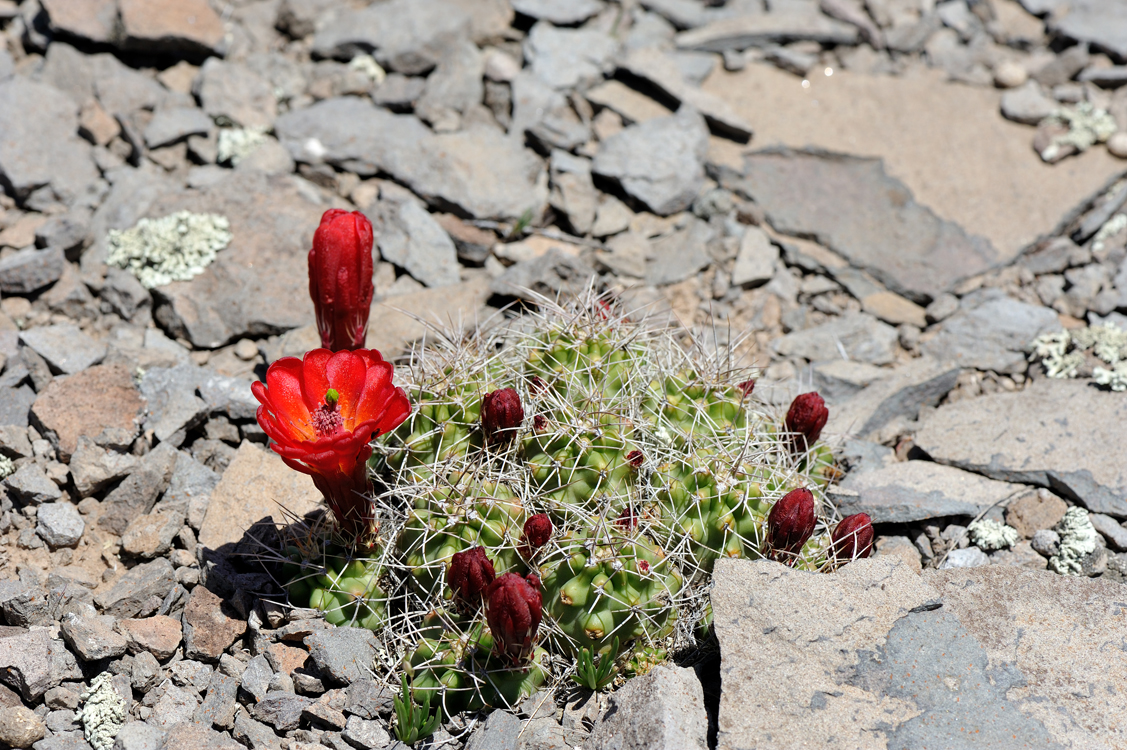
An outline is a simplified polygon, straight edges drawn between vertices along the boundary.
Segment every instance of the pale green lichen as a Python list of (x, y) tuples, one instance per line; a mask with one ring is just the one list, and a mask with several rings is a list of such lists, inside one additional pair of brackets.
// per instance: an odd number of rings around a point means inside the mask
[(247, 157), (268, 140), (264, 130), (253, 128), (225, 128), (219, 130), (217, 153), (217, 158), (220, 163), (229, 163), (234, 166)]
[(115, 739), (125, 720), (126, 710), (125, 702), (114, 688), (111, 673), (103, 672), (91, 680), (89, 689), (83, 692), (81, 697), (85, 702), (82, 708), (75, 716), (75, 720), (83, 722), (85, 739), (96, 750), (109, 750), (113, 747)]
[(218, 251), (226, 247), (232, 238), (227, 217), (215, 214), (195, 214), (184, 210), (158, 219), (142, 219), (133, 228), (126, 230), (111, 230), (108, 234), (109, 253), (107, 263), (128, 270), (136, 276), (143, 286), (149, 289), (176, 281), (189, 280), (201, 273), (217, 256)]
[(1063, 107), (1053, 112), (1044, 122), (1068, 127), (1068, 132), (1053, 137), (1049, 144), (1041, 153), (1042, 159), (1048, 163), (1060, 157), (1062, 149), (1071, 146), (1081, 153), (1097, 143), (1106, 142), (1110, 136), (1116, 132), (1118, 128), (1116, 121), (1105, 109), (1098, 109), (1088, 102), (1082, 102), (1073, 107)]
[(1083, 575), (1083, 559), (1097, 549), (1097, 532), (1091, 523), (1088, 511), (1078, 507), (1070, 507), (1055, 529), (1060, 536), (1060, 545), (1058, 554), (1049, 559), (1049, 568), (1062, 575)]
[(1091, 249), (1093, 253), (1098, 253), (1104, 250), (1106, 241), (1127, 228), (1127, 214), (1121, 213), (1117, 213), (1101, 226), (1094, 236)]
[(13, 474), (17, 470), (12, 459), (5, 456), (0, 455), (0, 479), (3, 479)]
[(1093, 376), (1097, 382), (1118, 391), (1127, 390), (1127, 332), (1113, 324), (1107, 323), (1072, 330), (1045, 334), (1034, 340), (1033, 349), (1035, 356), (1042, 360), (1047, 376), (1054, 378), (1072, 378), (1077, 376), (1085, 361), (1085, 352), (1089, 352), (1112, 368), (1097, 367), (1093, 368)]
[(371, 55), (362, 54), (353, 57), (349, 64), (349, 68), (359, 71), (364, 74), (377, 86), (381, 84), (385, 81), (387, 76), (386, 72)]
[(1020, 535), (1018, 531), (1012, 527), (989, 519), (981, 519), (970, 524), (968, 530), (971, 542), (983, 551), (993, 551), (1010, 548), (1018, 542)]

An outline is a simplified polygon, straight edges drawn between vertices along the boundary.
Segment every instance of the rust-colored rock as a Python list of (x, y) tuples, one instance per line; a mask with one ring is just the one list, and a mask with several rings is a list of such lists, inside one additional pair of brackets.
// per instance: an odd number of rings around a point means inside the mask
[(1068, 507), (1065, 501), (1048, 491), (1043, 489), (1025, 495), (1011, 502), (1005, 512), (1006, 523), (1016, 529), (1025, 539), (1031, 539), (1037, 530), (1051, 529), (1060, 521)]
[(78, 437), (83, 434), (95, 438), (105, 430), (116, 430), (128, 433), (130, 439), (136, 434), (139, 414), (144, 402), (133, 382), (127, 367), (120, 365), (93, 366), (62, 381), (55, 380), (38, 396), (31, 409), (31, 417), (36, 427), (57, 445), (61, 461), (69, 462), (72, 453), (76, 450)]
[(267, 647), (265, 653), (267, 660), (275, 671), (289, 675), (296, 669), (304, 665), (309, 656), (309, 652), (302, 648), (295, 647), (280, 643), (275, 643)]
[(196, 586), (193, 590), (184, 612), (185, 654), (187, 658), (208, 661), (216, 661), (222, 654), (246, 629), (246, 624), (226, 602), (203, 586)]
[(147, 651), (161, 661), (171, 657), (179, 647), (183, 632), (180, 620), (162, 615), (158, 615), (141, 619), (128, 619), (120, 621), (118, 627), (128, 641), (128, 649), (131, 654)]
[(203, 56), (214, 52), (223, 40), (225, 32), (221, 20), (205, 0), (119, 0), (118, 4), (122, 26), (126, 35), (124, 47), (128, 49), (159, 51), (166, 54), (178, 52)]

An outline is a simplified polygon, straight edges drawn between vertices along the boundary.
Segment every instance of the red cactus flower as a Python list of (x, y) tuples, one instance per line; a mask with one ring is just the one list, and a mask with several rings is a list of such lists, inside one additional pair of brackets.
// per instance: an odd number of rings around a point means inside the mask
[(539, 588), (540, 580), (533, 574), (526, 579), (515, 573), (504, 573), (489, 586), (486, 596), (486, 617), (495, 643), (494, 647), (495, 653), (508, 658), (513, 664), (525, 663), (533, 651), (542, 615), (542, 597)]
[(796, 560), (804, 545), (813, 533), (815, 526), (815, 511), (813, 495), (808, 489), (798, 488), (784, 495), (772, 508), (768, 515), (766, 536), (771, 558), (781, 562), (787, 562)]
[(753, 378), (739, 383), (735, 386), (740, 390), (742, 394), (745, 398), (751, 395), (754, 390), (756, 382)]
[(838, 565), (847, 563), (855, 559), (868, 557), (872, 554), (874, 534), (870, 516), (864, 512), (844, 517), (831, 534), (831, 546), (834, 558)]
[(637, 512), (633, 506), (626, 506), (615, 520), (615, 524), (620, 528), (628, 532), (636, 528), (639, 522), (639, 517)]
[(547, 418), (543, 415), (538, 414), (534, 416), (533, 426), (536, 431), (540, 432), (544, 431), (547, 427)]
[(318, 348), (307, 353), (302, 360), (290, 356), (277, 360), (268, 369), (265, 383), (253, 382), (252, 392), (261, 405), (257, 412), (257, 421), (272, 441), (272, 447), (291, 468), (310, 475), (327, 502), (342, 531), (360, 536), (368, 530), (373, 520), (371, 506), (366, 496), (369, 490), (366, 462), (372, 452), (370, 440), (395, 428), (411, 413), (406, 393), (392, 384), (393, 368), (375, 349), (334, 352)]
[(495, 580), (495, 568), (486, 555), (483, 547), (477, 546), (465, 551), (453, 554), (447, 575), (447, 580), (454, 593), (455, 603), (461, 611), (467, 612), (475, 610), (480, 602), (483, 594), (491, 583)]
[(313, 239), (313, 246), (308, 255), (310, 290), (323, 347), (332, 351), (363, 348), (365, 342), (370, 308), (374, 292), (373, 277), (373, 229), (368, 219), (360, 212), (350, 213), (340, 209), (330, 209), (324, 213)]
[(815, 392), (802, 394), (795, 398), (788, 410), (785, 420), (785, 428), (787, 432), (792, 433), (792, 447), (795, 452), (804, 453), (817, 441), (828, 419), (829, 413), (821, 396)]
[(550, 539), (553, 529), (553, 524), (546, 514), (540, 513), (532, 516), (526, 521), (523, 527), (523, 537), (525, 545), (531, 550), (536, 550), (545, 545)]
[(625, 459), (629, 465), (635, 468), (641, 468), (644, 463), (644, 454), (639, 449), (633, 449), (626, 454)]
[(483, 432), (488, 443), (502, 445), (512, 441), (524, 418), (524, 412), (519, 394), (512, 388), (505, 388), (488, 393), (483, 397), (481, 407), (481, 420)]

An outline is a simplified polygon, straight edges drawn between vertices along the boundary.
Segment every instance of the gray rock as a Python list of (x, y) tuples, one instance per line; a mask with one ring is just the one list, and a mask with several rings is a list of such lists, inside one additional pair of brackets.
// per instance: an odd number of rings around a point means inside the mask
[(75, 546), (79, 541), (85, 529), (85, 522), (75, 506), (68, 502), (52, 502), (40, 506), (37, 515), (37, 533), (52, 549)]
[(407, 200), (398, 204), (376, 203), (369, 210), (376, 224), (380, 255), (385, 260), (406, 269), (410, 275), (427, 286), (446, 286), (459, 283), (460, 279), (456, 248), (452, 240), (430, 213), (413, 201)]
[(326, 100), (279, 117), (275, 129), (283, 143), (298, 162), (324, 161), (365, 177), (384, 171), (438, 208), (457, 206), (462, 212), (480, 218), (516, 219), (529, 210), (538, 216), (547, 202), (547, 177), (541, 161), (530, 151), (491, 128), (476, 127), (460, 132), (435, 135), (411, 115), (395, 115), (352, 97)]
[(374, 657), (376, 640), (370, 631), (360, 628), (339, 627), (315, 632), (305, 638), (304, 642), (323, 679), (346, 685), (369, 675)]
[(193, 688), (183, 688), (175, 686), (169, 681), (165, 681), (152, 691), (146, 695), (146, 703), (152, 703), (152, 712), (147, 721), (154, 726), (167, 731), (181, 722), (190, 722), (198, 707), (198, 692)]
[(0, 707), (0, 742), (11, 748), (25, 748), (30, 747), (44, 736), (46, 729), (44, 723), (36, 713), (21, 705)]
[(207, 403), (195, 394), (205, 372), (191, 363), (169, 368), (153, 368), (144, 373), (140, 385), (141, 394), (147, 401), (143, 429), (152, 430), (154, 435), (160, 442), (178, 446), (184, 441), (187, 431), (201, 423), (207, 416)]
[[(30, 442), (23, 448), (26, 439), (29, 413), (37, 395), (27, 384), (16, 388), (4, 388), (0, 400), (0, 430), (7, 426), (13, 429), (4, 431), (4, 436), (0, 441), (0, 447), (8, 454), (30, 455)], [(25, 375), (27, 368), (23, 368)], [(14, 368), (9, 367), (8, 372)]]
[(708, 722), (701, 683), (692, 669), (660, 665), (643, 676), (629, 681), (623, 689), (611, 694), (609, 711), (597, 721), (584, 745), (595, 750), (609, 750), (613, 748), (698, 748), (702, 750), (708, 747), (707, 738)]
[(521, 720), (509, 712), (502, 710), (491, 712), (482, 724), (471, 734), (466, 743), (465, 750), (517, 750), (521, 735), (522, 725)]
[(255, 719), (272, 726), (277, 730), (284, 731), (295, 729), (299, 726), (303, 710), (312, 702), (307, 698), (289, 693), (270, 693), (264, 699), (253, 706), (251, 712)]
[(206, 697), (194, 716), (194, 721), (208, 726), (214, 726), (224, 729), (232, 729), (234, 722), (234, 718), (238, 704), (236, 700), (239, 683), (238, 679), (215, 671), (211, 677)]
[(943, 406), (925, 420), (915, 438), (916, 445), (937, 461), (1000, 480), (1048, 487), (1057, 494), (1095, 512), (1127, 519), (1127, 479), (1116, 448), (1121, 438), (1119, 434), (1127, 408), (1117, 394), (1099, 391), (1082, 382), (1046, 379), (1037, 381), (1020, 392), (994, 394)]
[(144, 139), (149, 148), (157, 148), (173, 144), (185, 139), (192, 135), (205, 135), (214, 127), (210, 118), (201, 110), (194, 107), (172, 107), (159, 109), (145, 128)]
[(180, 453), (175, 464), (169, 485), (161, 500), (161, 505), (173, 508), (183, 508), (189, 525), (194, 529), (199, 530), (203, 523), (213, 490), (220, 480), (221, 476), (186, 453)]
[(819, 153), (775, 150), (751, 154), (745, 159), (744, 180), (735, 186), (762, 206), (771, 225), (781, 233), (810, 238), (842, 255), (855, 267), (869, 272), (890, 290), (923, 305), (961, 280), (994, 266), (1001, 258), (986, 239), (969, 235), (957, 225), (941, 219), (915, 200), (906, 185), (886, 174), (880, 160)]
[(865, 512), (869, 514), (874, 523), (904, 523), (951, 516), (974, 516), (1022, 489), (1019, 485), (996, 481), (950, 467), (926, 461), (913, 460), (892, 463), (870, 471), (849, 474), (842, 482), (839, 489), (831, 490), (831, 496), (843, 515)]
[(834, 405), (846, 402), (869, 386), (892, 375), (895, 370), (850, 360), (836, 359), (811, 366), (812, 386), (829, 404)]
[(773, 343), (774, 350), (784, 357), (801, 357), (811, 361), (817, 361), (842, 356), (841, 350), (851, 359), (872, 364), (888, 364), (894, 360), (894, 345), (898, 338), (897, 330), (866, 313), (848, 312), (841, 317), (812, 328), (787, 334)]
[(347, 724), (343, 732), (343, 736), (347, 741), (360, 748), (365, 748), (369, 750), (378, 750), (385, 747), (391, 743), (391, 738), (380, 722), (364, 720), (357, 716), (350, 716), (347, 720)]
[(154, 685), (158, 678), (162, 676), (161, 667), (155, 656), (147, 650), (139, 653), (134, 657), (130, 673), (131, 686), (135, 689), (142, 692), (146, 692)]
[(12, 474), (3, 480), (3, 484), (14, 498), (25, 504), (35, 504), (46, 503), (58, 500), (61, 496), (61, 491), (47, 476), (42, 466), (36, 463), (25, 463)]
[(1059, 533), (1051, 529), (1039, 529), (1033, 535), (1031, 543), (1032, 548), (1039, 554), (1047, 558), (1057, 556), (1060, 550), (1060, 545), (1061, 539)]
[(149, 291), (143, 287), (132, 273), (112, 266), (107, 272), (105, 283), (100, 294), (101, 299), (109, 303), (113, 310), (126, 320), (130, 319), (144, 306), (151, 304), (151, 297)]
[(71, 614), (61, 620), (61, 630), (64, 640), (83, 662), (95, 661), (119, 656), (125, 653), (127, 646), (127, 639), (114, 630), (116, 622), (113, 617), (82, 617)]
[(113, 750), (162, 750), (164, 740), (166, 732), (147, 723), (130, 721), (124, 724), (119, 731), (114, 741)]
[(0, 81), (6, 80), (12, 76), (14, 72), (14, 63), (10, 53), (5, 49), (0, 51)]
[(57, 686), (67, 680), (83, 680), (83, 675), (74, 656), (69, 652), (62, 641), (53, 639), (49, 628), (36, 628), (29, 630), (6, 628), (8, 632), (0, 633), (0, 681), (19, 691), (24, 700), (30, 703), (36, 701), (49, 689)]
[(496, 294), (534, 299), (538, 295), (554, 298), (558, 295), (575, 295), (588, 288), (596, 274), (595, 270), (584, 261), (555, 247), (551, 247), (546, 254), (513, 265), (490, 283), (490, 289)]
[(347, 703), (344, 709), (346, 713), (356, 715), (362, 718), (374, 720), (390, 714), (393, 709), (393, 696), (388, 688), (369, 677), (361, 677), (352, 681), (347, 689)]
[(109, 590), (95, 596), (95, 601), (105, 614), (121, 619), (135, 617), (151, 597), (163, 599), (176, 584), (175, 575), (172, 565), (166, 558), (158, 558), (151, 562), (140, 564), (126, 572)]
[(163, 507), (155, 507), (153, 512), (135, 517), (128, 525), (122, 534), (122, 549), (126, 554), (146, 559), (166, 554), (182, 528), (186, 517), (186, 508)]
[[(409, 75), (417, 75), (433, 68), (441, 57), (444, 48), (450, 38), (464, 35), (470, 29), (471, 17), (462, 7), (449, 0), (390, 0), (388, 2), (358, 10), (341, 12), (327, 20), (317, 31), (313, 40), (313, 53), (317, 56), (347, 60), (359, 53), (370, 53), (386, 68)], [(397, 19), (395, 24), (386, 23), (388, 18)]]
[(75, 325), (67, 323), (33, 328), (21, 332), (21, 341), (45, 359), (54, 369), (66, 374), (74, 374), (99, 363), (107, 354), (107, 344), (95, 340), (83, 332)]
[(676, 43), (678, 48), (711, 52), (720, 52), (807, 40), (829, 45), (854, 45), (858, 39), (858, 30), (854, 27), (821, 14), (811, 4), (767, 14), (745, 15), (734, 18), (714, 21), (703, 26), (677, 34)]
[(219, 375), (210, 370), (205, 370), (199, 384), (199, 394), (207, 404), (210, 413), (223, 412), (232, 420), (246, 420), (255, 419), (258, 403), (251, 393), (249, 379)]
[(57, 281), (61, 277), (66, 266), (63, 250), (58, 247), (39, 249), (29, 247), (18, 251), (0, 260), (0, 292), (7, 294), (30, 294)]
[(414, 107), (416, 115), (428, 122), (437, 130), (447, 132), (459, 129), (462, 115), (481, 105), (484, 93), (483, 81), (484, 57), (480, 50), (469, 39), (460, 39), (451, 43), (445, 51), (435, 71), (427, 77), (425, 88)]
[(956, 386), (960, 368), (924, 356), (886, 372), (887, 376), (873, 381), (857, 394), (843, 403), (837, 404), (831, 409), (827, 429), (831, 433), (867, 437), (877, 435), (885, 428), (898, 429), (902, 421), (914, 421), (923, 406), (934, 406)]
[(692, 204), (703, 184), (704, 174), (703, 163), (707, 152), (708, 132), (701, 115), (686, 106), (674, 116), (656, 118), (629, 127), (601, 143), (592, 166), (594, 174), (614, 180), (622, 186), (623, 190), (655, 213), (665, 215), (684, 210)]
[(552, 151), (550, 159), (551, 190), (550, 197), (550, 205), (558, 212), (564, 215), (573, 232), (581, 236), (588, 234), (591, 230), (595, 220), (598, 193), (593, 183), (591, 172), (591, 164), (589, 160), (574, 156), (562, 150), (557, 149)]
[(558, 89), (586, 88), (602, 80), (613, 68), (613, 61), (619, 46), (613, 37), (597, 29), (561, 29), (541, 20), (534, 25), (524, 43), (524, 52), (533, 73), (551, 87)]
[(26, 627), (37, 625), (50, 625), (52, 621), (49, 598), (46, 591), (41, 588), (16, 581), (2, 581), (0, 585), (0, 607), (6, 623), (13, 626)]
[(1043, 93), (1039, 84), (1035, 81), (1029, 81), (1023, 86), (1003, 92), (1001, 99), (1001, 109), (1003, 116), (1010, 120), (1029, 125), (1037, 125), (1059, 107), (1058, 102)]
[(161, 750), (245, 750), (244, 746), (234, 740), (226, 734), (215, 731), (204, 724), (191, 721), (183, 721), (168, 728), (167, 735)]
[(1109, 516), (1099, 513), (1089, 513), (1089, 519), (1095, 528), (1107, 541), (1110, 547), (1116, 550), (1123, 551), (1127, 550), (1127, 530), (1117, 521)]
[(66, 95), (51, 86), (34, 82), (23, 76), (15, 76), (0, 82), (0, 132), (5, 136), (0, 141), (0, 174), (7, 189), (18, 199), (24, 200), (34, 191), (48, 185), (58, 199), (69, 204), (87, 194), (93, 187), (99, 176), (88, 145), (77, 138), (77, 107)]
[(249, 661), (240, 679), (240, 687), (255, 699), (255, 703), (265, 699), (270, 681), (273, 676), (273, 672), (265, 655), (259, 654)]
[(1003, 297), (985, 302), (971, 309), (965, 309), (943, 322), (938, 335), (921, 345), (922, 352), (937, 359), (968, 367), (1002, 373), (1023, 372), (1026, 368), (1026, 354), (1034, 338), (1043, 333), (1060, 330), (1059, 318), (1054, 310)]
[(598, 0), (513, 0), (512, 5), (517, 12), (535, 19), (549, 22), (558, 26), (568, 26), (580, 24), (600, 12), (604, 7), (603, 3)]
[(651, 246), (650, 258), (646, 263), (645, 277), (648, 284), (657, 286), (675, 283), (693, 276), (712, 262), (707, 247), (714, 235), (710, 225), (694, 217), (686, 227), (653, 242)]
[(741, 240), (736, 260), (733, 266), (731, 284), (738, 286), (756, 286), (769, 282), (774, 275), (779, 257), (779, 249), (770, 240), (764, 231), (754, 226), (747, 226)]
[(390, 73), (382, 84), (381, 84), (370, 93), (372, 99), (376, 104), (398, 112), (412, 110), (426, 89), (426, 79), (414, 76), (407, 76), (397, 73)]
[(193, 91), (199, 99), (204, 111), (213, 118), (223, 118), (240, 127), (267, 130), (273, 126), (277, 113), (277, 102), (272, 85), (245, 64), (226, 61), (211, 56), (203, 65), (193, 85)]
[(232, 736), (249, 747), (258, 750), (262, 748), (269, 750), (281, 750), (281, 741), (270, 728), (254, 719), (245, 710), (239, 710), (236, 715)]
[(135, 455), (104, 449), (87, 436), (79, 436), (78, 441), (78, 449), (72, 454), (69, 468), (76, 490), (81, 498), (89, 497), (113, 482), (118, 480), (132, 472), (138, 463)]
[(163, 443), (143, 457), (136, 470), (106, 496), (103, 502), (103, 511), (98, 521), (99, 526), (119, 535), (123, 533), (131, 521), (137, 516), (149, 513), (155, 504), (158, 496), (168, 487), (171, 474), (178, 460), (179, 452), (169, 444)]
[(991, 564), (989, 556), (975, 545), (961, 549), (954, 549), (948, 552), (945, 560), (940, 566), (941, 569), (961, 568), (968, 568), (986, 566)]
[(66, 252), (76, 248), (84, 242), (87, 236), (91, 214), (90, 210), (80, 206), (66, 213), (53, 216), (37, 229), (35, 234), (37, 247), (44, 248), (59, 248)]

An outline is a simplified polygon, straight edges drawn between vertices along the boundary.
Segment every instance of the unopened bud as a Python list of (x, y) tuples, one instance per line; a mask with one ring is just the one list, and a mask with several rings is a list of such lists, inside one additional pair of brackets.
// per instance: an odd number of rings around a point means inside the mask
[(546, 514), (541, 513), (532, 516), (526, 521), (523, 527), (523, 538), (526, 545), (532, 550), (538, 549), (546, 544), (550, 539), (553, 529), (552, 522)]
[(478, 546), (453, 555), (448, 571), (447, 580), (454, 593), (455, 603), (462, 611), (471, 611), (476, 609), (484, 592), (495, 579), (495, 570), (483, 547)]
[(515, 573), (506, 573), (491, 583), (486, 596), (486, 616), (494, 641), (495, 652), (507, 658), (514, 664), (525, 663), (532, 653), (542, 616), (542, 597), (539, 588), (539, 578), (531, 574), (527, 579)]
[(505, 388), (488, 393), (483, 397), (481, 407), (481, 424), (487, 443), (502, 445), (512, 441), (524, 418), (524, 412), (519, 394), (513, 388)]
[(865, 513), (858, 513), (844, 518), (837, 526), (831, 535), (833, 557), (839, 565), (847, 563), (854, 559), (870, 557), (873, 547), (874, 532), (870, 516)]
[(828, 419), (829, 413), (821, 396), (815, 392), (802, 394), (795, 398), (788, 410), (785, 421), (785, 428), (787, 432), (792, 433), (792, 446), (796, 452), (803, 453), (816, 443)]
[(808, 489), (798, 488), (788, 493), (773, 506), (767, 517), (767, 541), (773, 559), (784, 561), (782, 558), (792, 559), (800, 553), (802, 548), (813, 533), (816, 521), (813, 495)]
[(625, 457), (628, 464), (635, 468), (641, 468), (644, 462), (644, 454), (639, 449), (635, 449), (628, 452)]
[(753, 378), (739, 383), (735, 386), (740, 390), (743, 396), (747, 397), (751, 395), (754, 389), (756, 382)]

